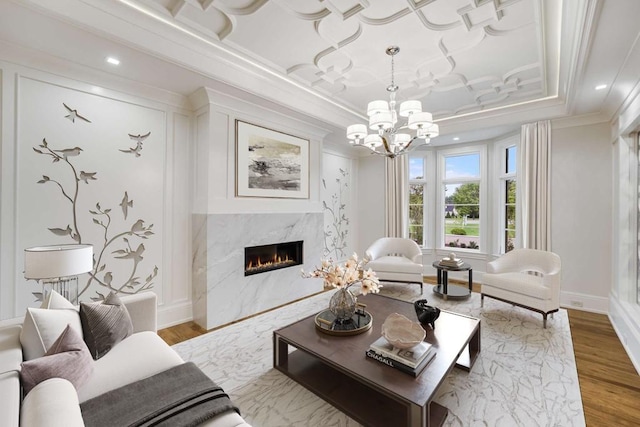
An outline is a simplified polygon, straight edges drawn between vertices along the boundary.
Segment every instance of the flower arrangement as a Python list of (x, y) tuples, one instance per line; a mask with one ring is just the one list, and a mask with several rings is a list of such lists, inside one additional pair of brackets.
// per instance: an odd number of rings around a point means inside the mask
[(364, 271), (364, 266), (369, 260), (365, 257), (359, 260), (358, 255), (355, 253), (342, 265), (335, 263), (331, 258), (321, 260), (321, 266), (311, 272), (306, 273), (303, 268), (302, 273), (303, 278), (324, 278), (324, 287), (331, 287), (345, 290), (358, 283), (361, 283), (361, 292), (364, 296), (369, 293), (378, 293), (381, 286), (379, 280), (375, 272), (370, 269)]

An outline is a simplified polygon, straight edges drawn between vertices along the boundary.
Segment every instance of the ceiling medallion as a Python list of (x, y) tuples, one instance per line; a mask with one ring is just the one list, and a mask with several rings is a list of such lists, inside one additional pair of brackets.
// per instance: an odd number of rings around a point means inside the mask
[[(386, 54), (391, 56), (391, 84), (385, 89), (389, 92), (390, 102), (382, 100), (373, 101), (368, 103), (367, 114), (369, 118), (369, 128), (377, 133), (368, 134), (367, 126), (363, 124), (355, 124), (347, 127), (347, 137), (353, 145), (369, 148), (372, 153), (392, 158), (408, 153), (410, 149), (416, 147), (415, 140), (423, 140), (426, 145), (431, 139), (439, 135), (439, 126), (433, 122), (432, 113), (423, 112), (421, 102), (417, 100), (408, 100), (401, 103), (399, 109), (396, 111), (396, 93), (399, 89), (394, 80), (394, 57), (401, 50), (396, 45), (386, 48)], [(406, 118), (406, 122), (398, 123), (398, 116)], [(409, 134), (412, 130), (416, 135)]]

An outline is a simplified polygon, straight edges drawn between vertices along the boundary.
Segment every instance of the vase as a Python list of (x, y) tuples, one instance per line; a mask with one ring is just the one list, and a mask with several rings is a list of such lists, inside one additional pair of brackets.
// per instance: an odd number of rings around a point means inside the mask
[(338, 323), (343, 323), (351, 319), (356, 310), (357, 299), (351, 292), (349, 289), (341, 288), (336, 291), (330, 299), (329, 308), (332, 313), (335, 317), (335, 321)]

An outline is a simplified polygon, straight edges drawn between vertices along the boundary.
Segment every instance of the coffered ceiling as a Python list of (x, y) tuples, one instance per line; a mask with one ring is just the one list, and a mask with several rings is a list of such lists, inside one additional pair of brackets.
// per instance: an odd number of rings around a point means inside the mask
[(540, 0), (441, 0), (437, 1), (391, 0), (281, 0), (211, 1), (137, 0), (141, 4), (197, 33), (220, 42), (259, 63), (267, 66), (300, 83), (356, 110), (363, 111), (371, 98), (388, 98), (385, 89), (391, 82), (391, 62), (384, 49), (395, 44), (401, 49), (395, 60), (395, 82), (402, 88), (398, 95), (402, 99), (421, 99), (425, 109), (440, 118), (548, 96), (549, 88), (545, 82), (545, 63)]
[[(125, 67), (108, 72), (187, 95), (199, 86), (221, 82), (297, 110), (339, 128), (363, 119), (368, 101), (389, 97), (385, 89), (391, 82), (391, 58), (384, 53), (387, 46), (398, 45), (401, 51), (395, 58), (395, 83), (399, 86), (398, 99), (420, 99), (425, 110), (432, 112), (443, 130), (479, 128), (482, 120), (489, 119), (493, 126), (572, 114), (612, 114), (626, 98), (620, 89), (631, 90), (637, 78), (629, 72), (638, 53), (638, 27), (633, 17), (640, 13), (640, 2), (631, 0), (55, 0), (0, 0), (6, 9), (4, 21), (0, 12), (0, 39), (26, 46), (94, 68), (101, 68), (104, 56), (112, 51), (126, 57)], [(6, 14), (18, 15), (26, 22), (35, 12), (58, 23), (35, 20), (27, 33), (18, 34), (25, 24)], [(600, 84), (603, 79), (610, 89), (595, 95), (583, 85)]]

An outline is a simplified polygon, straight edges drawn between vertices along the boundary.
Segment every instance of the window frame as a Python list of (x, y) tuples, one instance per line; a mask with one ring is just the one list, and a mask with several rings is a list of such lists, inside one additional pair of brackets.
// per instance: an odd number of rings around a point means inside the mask
[[(436, 185), (438, 193), (436, 207), (437, 210), (435, 223), (436, 245), (437, 250), (456, 251), (464, 252), (470, 254), (478, 254), (487, 253), (487, 246), (490, 239), (487, 239), (487, 215), (488, 211), (487, 206), (487, 144), (465, 146), (446, 148), (437, 151), (438, 163)], [(473, 183), (478, 182), (480, 191), (479, 204), (480, 219), (478, 244), (480, 249), (472, 249), (452, 247), (445, 246), (445, 215), (444, 211), (445, 207), (445, 193), (444, 186), (449, 183)], [(446, 172), (445, 167), (447, 157), (461, 156), (471, 154), (479, 154), (479, 177), (467, 178), (455, 178), (445, 179)]]
[[(427, 202), (435, 200), (434, 188), (432, 175), (435, 168), (432, 151), (420, 151), (416, 150), (408, 156), (411, 158), (422, 158), (423, 162), (423, 179), (408, 179), (409, 186), (413, 185), (423, 185), (423, 240), (422, 244), (418, 243), (422, 249), (429, 249), (433, 247), (434, 225), (432, 219), (435, 212), (435, 204)], [(407, 233), (409, 225), (409, 210), (407, 207)]]
[[(426, 158), (423, 156), (415, 156), (409, 155), (409, 168), (411, 168), (411, 159), (421, 159), (422, 161), (423, 175), (421, 179), (412, 179), (409, 171), (409, 189), (413, 186), (422, 186), (423, 190), (422, 211), (423, 215), (422, 220), (422, 242), (417, 242), (420, 247), (424, 247), (427, 239), (426, 230), (427, 221), (426, 220), (427, 214), (426, 216), (427, 187), (428, 189), (427, 178)], [(410, 226), (411, 226), (410, 220), (411, 194), (409, 192), (409, 207), (407, 211), (409, 216), (407, 223), (409, 237), (411, 234)]]
[[(494, 224), (495, 232), (495, 240), (494, 247), (500, 255), (506, 253), (506, 242), (504, 238), (504, 234), (506, 230), (506, 215), (507, 195), (506, 182), (513, 179), (516, 183), (516, 192), (515, 215), (516, 215), (514, 247), (521, 247), (521, 229), (520, 225), (521, 217), (521, 203), (519, 203), (519, 188), (518, 171), (520, 160), (520, 140), (518, 136), (514, 136), (501, 141), (496, 141), (494, 148), (496, 152), (496, 162), (495, 185), (497, 189), (497, 199), (495, 207), (497, 215), (495, 215), (496, 220)], [(508, 162), (507, 150), (512, 147), (516, 147), (516, 169), (515, 173), (510, 173), (506, 172), (507, 160)]]

